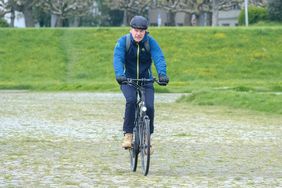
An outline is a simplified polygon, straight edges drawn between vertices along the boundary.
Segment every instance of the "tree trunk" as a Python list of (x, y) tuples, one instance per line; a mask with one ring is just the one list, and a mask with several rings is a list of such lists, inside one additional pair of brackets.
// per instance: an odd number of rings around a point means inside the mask
[(25, 23), (26, 27), (34, 27), (34, 21), (32, 13), (32, 7), (28, 6), (29, 7), (24, 7), (23, 10), (24, 17), (25, 19)]
[(75, 16), (74, 19), (72, 26), (73, 27), (79, 27), (80, 25), (80, 18), (77, 16)]
[(176, 25), (175, 20), (175, 15), (177, 14), (171, 11), (170, 10), (167, 14), (168, 19), (166, 20), (168, 20), (167, 24), (169, 25), (167, 26), (175, 26)]
[(14, 27), (15, 17), (15, 11), (13, 7), (11, 9), (10, 25), (10, 27)]
[(192, 25), (191, 20), (192, 20), (192, 16), (191, 13), (185, 13), (184, 22), (184, 26), (191, 26)]
[(212, 25), (213, 27), (218, 26), (218, 19), (219, 11), (219, 7), (217, 6), (219, 6), (218, 2), (219, 4), (218, 0), (213, 0), (212, 11)]
[(124, 10), (123, 21), (123, 26), (127, 26), (128, 25), (127, 21), (128, 19), (128, 10), (126, 9)]
[(55, 27), (63, 27), (63, 20), (62, 16), (57, 16), (56, 24)]
[(212, 17), (211, 19), (212, 16), (210, 12), (201, 11), (199, 15), (199, 25), (202, 26), (210, 26), (212, 21)]

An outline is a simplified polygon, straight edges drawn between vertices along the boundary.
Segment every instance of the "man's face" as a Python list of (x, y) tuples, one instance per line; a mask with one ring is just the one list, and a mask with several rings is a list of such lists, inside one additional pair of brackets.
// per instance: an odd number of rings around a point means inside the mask
[(146, 30), (141, 29), (131, 28), (130, 33), (131, 33), (133, 37), (136, 42), (140, 42), (144, 37), (146, 32)]

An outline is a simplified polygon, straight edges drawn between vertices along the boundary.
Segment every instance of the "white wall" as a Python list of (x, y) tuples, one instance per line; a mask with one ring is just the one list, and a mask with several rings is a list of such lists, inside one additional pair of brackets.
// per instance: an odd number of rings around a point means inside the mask
[[(25, 21), (24, 16), (21, 12), (17, 12), (16, 10), (15, 15), (15, 17), (14, 26), (18, 28), (24, 28), (26, 27), (25, 25)], [(10, 14), (6, 14), (4, 18), (6, 19), (9, 24), (10, 24), (10, 20), (11, 22), (10, 18), (11, 14), (9, 13)]]
[(221, 26), (236, 26), (238, 23), (238, 19), (240, 12), (240, 10), (231, 10), (229, 11), (219, 11), (218, 25)]

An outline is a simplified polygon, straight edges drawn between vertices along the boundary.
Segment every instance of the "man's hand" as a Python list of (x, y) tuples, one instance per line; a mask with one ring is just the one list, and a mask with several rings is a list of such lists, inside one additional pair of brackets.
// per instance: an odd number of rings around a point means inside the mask
[(127, 81), (127, 78), (124, 76), (120, 76), (116, 77), (116, 81), (119, 82), (117, 83), (121, 85), (123, 82)]
[(166, 86), (169, 82), (169, 78), (165, 75), (159, 75), (159, 85)]

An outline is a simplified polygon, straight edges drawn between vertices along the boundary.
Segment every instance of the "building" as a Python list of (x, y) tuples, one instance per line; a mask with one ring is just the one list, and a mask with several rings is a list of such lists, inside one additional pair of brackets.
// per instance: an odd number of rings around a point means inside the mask
[[(204, 26), (210, 26), (211, 24), (212, 14), (208, 12), (203, 12), (199, 15), (197, 16), (194, 14), (189, 14), (181, 12), (179, 12), (175, 14), (175, 25), (178, 26), (189, 26), (193, 25)], [(232, 9), (234, 10), (223, 11), (219, 11), (218, 18), (218, 26), (237, 26), (238, 24), (238, 18), (240, 13), (240, 9)], [(153, 9), (149, 10), (149, 15), (148, 15), (150, 23), (150, 25), (155, 26), (165, 26), (169, 25), (168, 20), (168, 14), (165, 10), (158, 8), (160, 9)]]
[(218, 21), (218, 25), (221, 26), (238, 26), (238, 18), (240, 14), (240, 10), (230, 10), (228, 11), (219, 11)]

